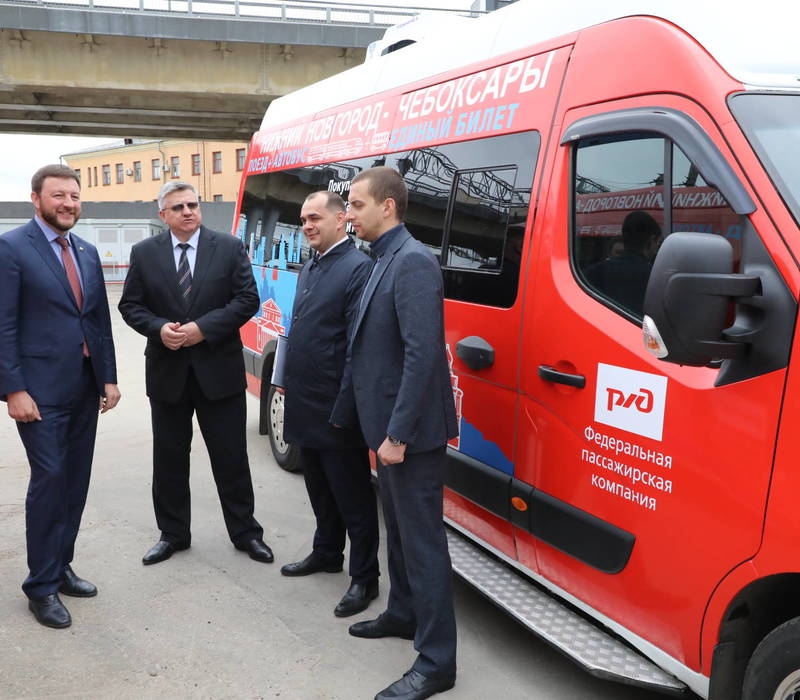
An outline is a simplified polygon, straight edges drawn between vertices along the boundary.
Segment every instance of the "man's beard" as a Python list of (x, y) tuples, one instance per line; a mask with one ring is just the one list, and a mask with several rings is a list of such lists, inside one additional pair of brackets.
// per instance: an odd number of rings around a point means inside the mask
[(40, 209), (40, 217), (55, 230), (64, 233), (70, 230), (78, 221), (80, 217), (80, 209), (74, 212), (74, 219), (69, 227), (63, 229), (62, 224), (59, 223), (57, 214), (55, 210), (44, 211), (46, 210)]

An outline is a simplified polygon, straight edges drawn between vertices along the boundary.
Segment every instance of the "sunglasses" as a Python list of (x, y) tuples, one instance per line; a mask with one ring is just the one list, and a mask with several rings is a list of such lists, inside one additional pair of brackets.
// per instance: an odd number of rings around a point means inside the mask
[(181, 213), (184, 207), (188, 207), (189, 210), (192, 211), (196, 210), (199, 206), (199, 202), (193, 201), (195, 202), (182, 203), (173, 205), (165, 208), (170, 210), (175, 213)]

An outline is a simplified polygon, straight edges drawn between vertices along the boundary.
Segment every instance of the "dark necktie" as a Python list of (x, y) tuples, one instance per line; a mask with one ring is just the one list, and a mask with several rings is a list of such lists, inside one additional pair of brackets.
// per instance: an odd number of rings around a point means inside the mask
[(178, 274), (178, 282), (181, 296), (185, 304), (188, 304), (188, 298), (191, 291), (192, 283), (192, 277), (186, 250), (191, 246), (187, 243), (179, 243), (178, 246), (181, 250), (177, 274)]
[[(71, 254), (69, 250), (69, 244), (65, 236), (59, 236), (55, 240), (61, 248), (61, 257), (70, 287), (72, 291), (78, 309), (82, 311), (83, 303), (83, 294), (78, 274)], [(88, 346), (84, 340), (83, 347), (83, 353), (85, 357), (89, 356)]]

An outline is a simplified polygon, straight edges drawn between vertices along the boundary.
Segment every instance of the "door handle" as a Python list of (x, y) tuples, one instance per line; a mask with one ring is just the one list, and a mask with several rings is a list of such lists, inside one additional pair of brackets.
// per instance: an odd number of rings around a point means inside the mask
[(456, 355), (472, 370), (478, 370), (490, 367), (494, 362), (494, 349), (486, 340), (478, 336), (469, 336), (458, 341), (456, 345)]
[(545, 365), (538, 366), (538, 376), (544, 380), (549, 382), (562, 384), (580, 389), (585, 388), (585, 376), (561, 372), (552, 367)]

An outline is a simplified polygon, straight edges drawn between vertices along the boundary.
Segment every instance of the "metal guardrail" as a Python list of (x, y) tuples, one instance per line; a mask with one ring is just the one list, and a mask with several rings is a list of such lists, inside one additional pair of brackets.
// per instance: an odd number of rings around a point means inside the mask
[(422, 12), (478, 16), (486, 11), (428, 7), (397, 7), (382, 5), (369, 5), (346, 2), (327, 2), (323, 0), (301, 0), (297, 2), (277, 2), (273, 0), (2, 0), (0, 4), (55, 9), (83, 9), (165, 15), (180, 15), (194, 17), (240, 18), (330, 24), (359, 24), (379, 26), (389, 26), (408, 19)]

